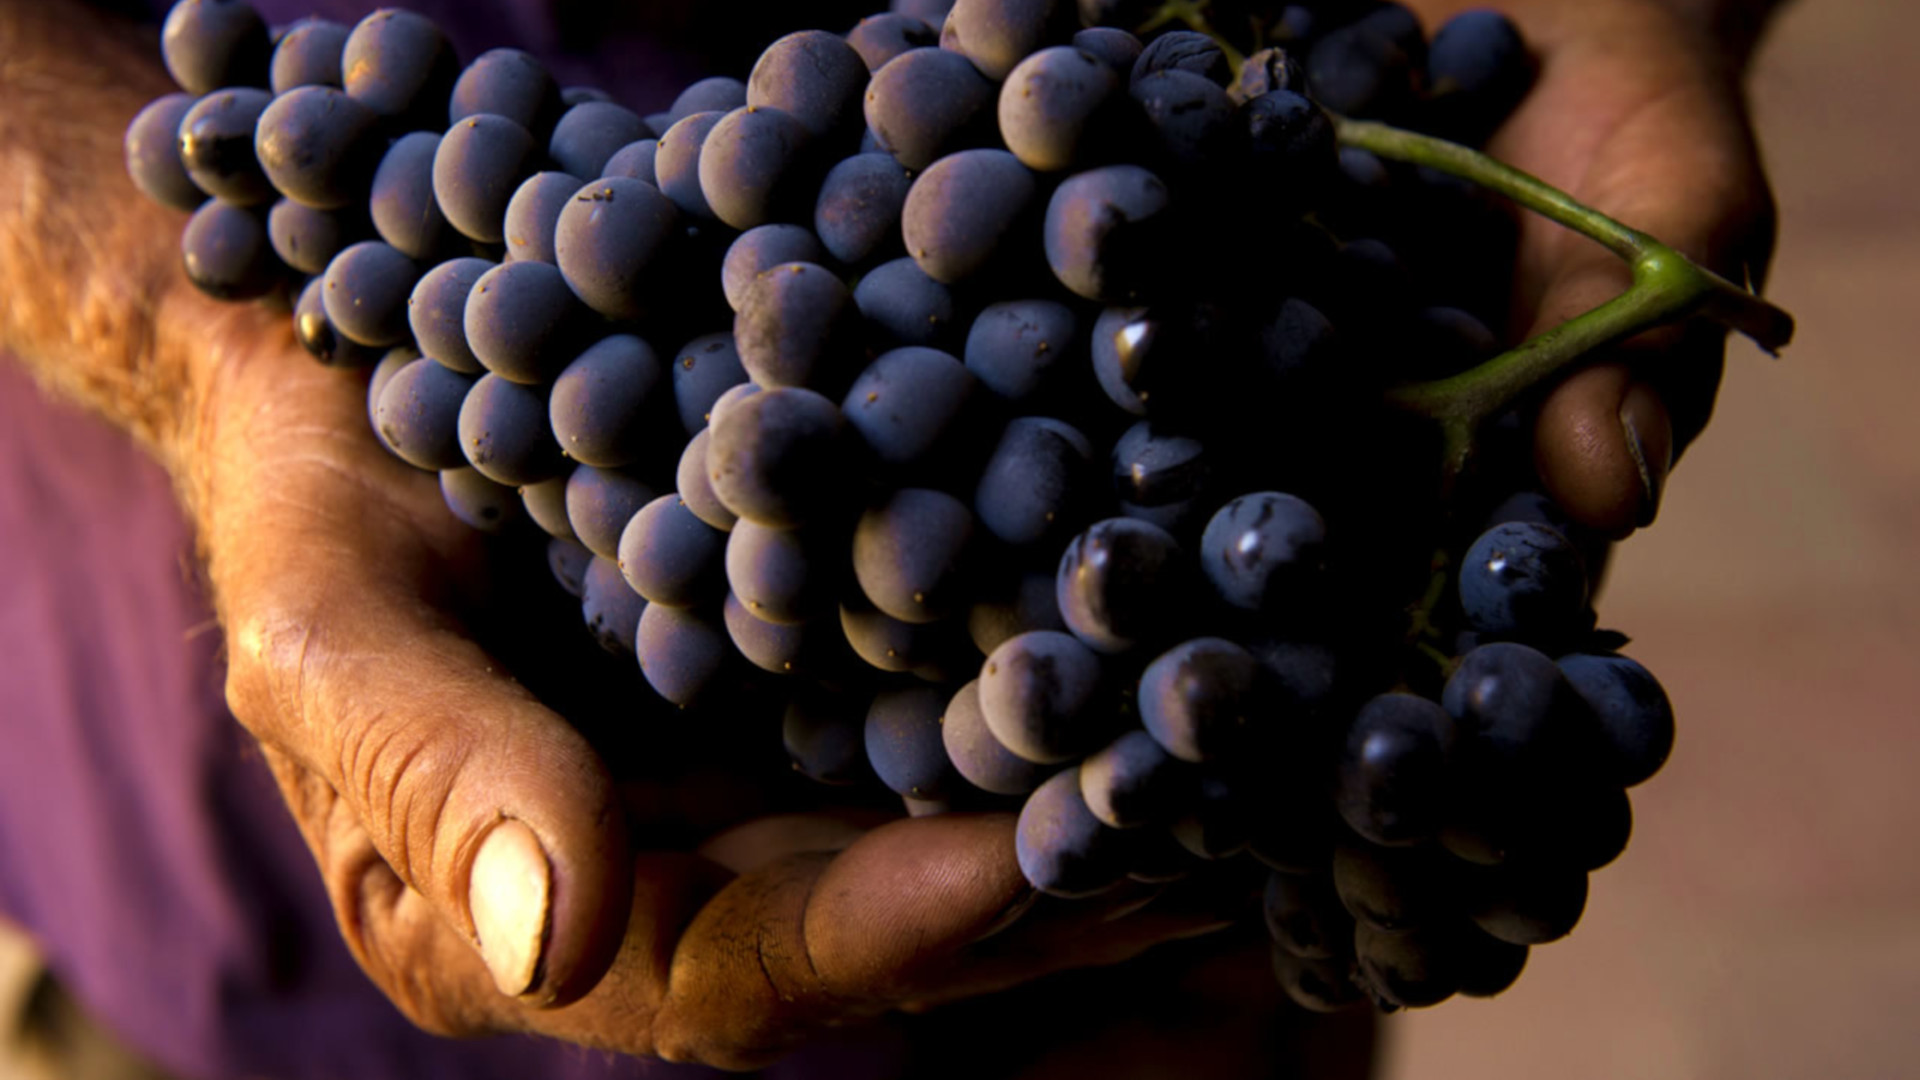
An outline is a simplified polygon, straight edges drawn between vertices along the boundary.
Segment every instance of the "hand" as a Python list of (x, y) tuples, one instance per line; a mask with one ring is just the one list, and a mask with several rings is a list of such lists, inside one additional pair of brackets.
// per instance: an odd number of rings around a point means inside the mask
[[(1739, 47), (1711, 37), (1701, 3), (1652, 0), (1506, 0), (1498, 5), (1517, 22), (1541, 62), (1535, 89), (1490, 143), (1489, 152), (1635, 228), (1647, 232), (1735, 282), (1763, 280), (1774, 237), (1773, 205), (1741, 100)], [(1536, 427), (1536, 460), (1546, 488), (1576, 520), (1617, 538), (1652, 522), (1672, 461), (1708, 420), (1722, 369), (1725, 333), (1709, 325), (1691, 324), (1645, 335), (1615, 349), (1606, 362), (1573, 376), (1545, 399)], [(1520, 238), (1515, 331), (1526, 336), (1546, 330), (1623, 292), (1631, 282), (1627, 265), (1596, 244), (1534, 215), (1524, 215)], [(1409, 0), (1433, 29), (1458, 10), (1484, 5), (1473, 0)]]
[(836, 1025), (1003, 988), (1061, 968), (1118, 961), (1161, 942), (1226, 926), (1231, 902), (1196, 886), (1163, 895), (1140, 886), (1081, 903), (1037, 902), (1014, 862), (1010, 816), (973, 814), (871, 825), (846, 814), (757, 819), (714, 837), (699, 851), (631, 851), (620, 791), (590, 744), (483, 651), (457, 614), (487, 568), (479, 538), (447, 513), (434, 480), (389, 458), (367, 431), (363, 378), (319, 367), (295, 349), (280, 317), (203, 305), (191, 340), (214, 353), (188, 485), (231, 655), (227, 694), (235, 715), (255, 734), (317, 859), (349, 948), (376, 983), (418, 1024), (446, 1034), (529, 1031), (614, 1050), (734, 1067), (759, 1065)]

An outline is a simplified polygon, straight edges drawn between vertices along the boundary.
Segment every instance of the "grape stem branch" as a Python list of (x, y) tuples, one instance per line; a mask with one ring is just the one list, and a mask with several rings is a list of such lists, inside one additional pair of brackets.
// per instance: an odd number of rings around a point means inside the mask
[(1792, 316), (1697, 264), (1657, 239), (1621, 224), (1538, 179), (1482, 153), (1454, 143), (1373, 122), (1335, 118), (1338, 141), (1385, 158), (1430, 167), (1477, 184), (1602, 244), (1632, 266), (1633, 283), (1623, 294), (1469, 370), (1444, 379), (1402, 385), (1387, 392), (1388, 404), (1438, 422), (1444, 437), (1443, 478), (1449, 488), (1471, 460), (1477, 430), (1531, 390), (1566, 376), (1594, 351), (1658, 326), (1702, 315), (1745, 335), (1773, 356), (1793, 338)]

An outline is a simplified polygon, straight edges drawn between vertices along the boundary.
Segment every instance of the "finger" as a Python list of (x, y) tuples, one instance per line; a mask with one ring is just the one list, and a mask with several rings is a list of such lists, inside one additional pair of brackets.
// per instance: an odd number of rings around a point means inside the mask
[(453, 592), (449, 563), (460, 529), (437, 503), (424, 510), (411, 500), (423, 494), (365, 439), (341, 437), (365, 423), (359, 390), (330, 373), (276, 354), (249, 366), (235, 378), (268, 380), (271, 405), (223, 427), (212, 504), (221, 511), (205, 528), (210, 573), (228, 636), (228, 701), (238, 719), (338, 794), (365, 828), (374, 850), (486, 962), (502, 992), (549, 1004), (579, 996), (603, 973), (619, 946), (631, 885), (624, 819), (605, 768), (585, 740), (494, 663), (436, 602)]
[(1536, 425), (1535, 452), (1539, 475), (1552, 498), (1583, 524), (1611, 537), (1621, 537), (1653, 521), (1672, 461), (1673, 429), (1669, 412), (1657, 392), (1621, 364), (1607, 364), (1574, 374), (1544, 401)]

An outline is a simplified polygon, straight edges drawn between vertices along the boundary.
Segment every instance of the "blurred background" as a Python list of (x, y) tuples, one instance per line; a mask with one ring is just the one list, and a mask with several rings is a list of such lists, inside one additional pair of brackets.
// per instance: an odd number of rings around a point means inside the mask
[[(1571, 939), (1537, 951), (1516, 990), (1492, 1001), (1462, 1001), (1384, 1022), (1381, 1080), (1538, 1077), (1718, 1080), (1886, 1078), (1920, 1072), (1920, 868), (1912, 833), (1920, 821), (1920, 421), (1920, 204), (1911, 188), (1920, 175), (1920, 63), (1920, 5), (1879, 0), (1800, 0), (1777, 23), (1752, 78), (1753, 107), (1781, 207), (1782, 230), (1770, 295), (1799, 318), (1799, 339), (1779, 363), (1735, 343), (1715, 423), (1673, 476), (1659, 524), (1620, 551), (1602, 604), (1603, 622), (1633, 634), (1631, 652), (1665, 681), (1682, 725), (1673, 761), (1634, 795), (1636, 837), (1626, 856), (1596, 877), (1587, 915)], [(87, 1030), (40, 981), (31, 947), (0, 925), (0, 1017), (38, 1016), (41, 1031)], [(150, 1076), (96, 1035), (60, 1068), (0, 1029), (0, 1079)]]
[(1804, 0), (1787, 8), (1761, 52), (1751, 85), (1753, 109), (1781, 209), (1782, 231), (1768, 295), (1798, 317), (1797, 341), (1777, 363), (1741, 341), (1732, 346), (1715, 421), (1674, 473), (1658, 524), (1620, 549), (1600, 606), (1602, 622), (1633, 635), (1628, 651), (1661, 677), (1674, 702), (1680, 733), (1670, 764), (1633, 795), (1637, 829), (1627, 854), (1595, 876), (1587, 915), (1570, 939), (1536, 950), (1517, 988), (1494, 1001), (1463, 1001), (1386, 1022), (1382, 1078), (1807, 1078), (1890, 1078), (1920, 1071), (1920, 861), (1913, 838), (1920, 811), (1920, 359), (1919, 65), (1920, 5), (1879, 0)]

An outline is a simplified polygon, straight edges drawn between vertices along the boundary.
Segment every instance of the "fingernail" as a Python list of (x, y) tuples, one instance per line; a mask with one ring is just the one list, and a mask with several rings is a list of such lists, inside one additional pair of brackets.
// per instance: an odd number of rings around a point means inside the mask
[(515, 998), (533, 990), (541, 974), (551, 911), (551, 866), (532, 830), (519, 821), (507, 820), (496, 826), (483, 841), (470, 875), (469, 904), (482, 957), (501, 992)]
[(1670, 422), (1663, 403), (1650, 387), (1637, 385), (1629, 389), (1623, 400), (1619, 413), (1627, 446), (1637, 468), (1643, 491), (1637, 525), (1645, 528), (1655, 519), (1671, 463), (1672, 434)]

